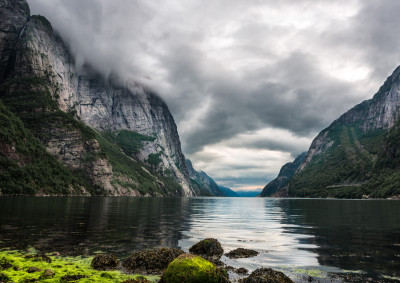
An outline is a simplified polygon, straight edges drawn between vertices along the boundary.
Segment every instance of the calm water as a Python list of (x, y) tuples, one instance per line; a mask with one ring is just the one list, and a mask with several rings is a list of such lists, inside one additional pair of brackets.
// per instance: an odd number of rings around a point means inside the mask
[(91, 255), (99, 251), (115, 254), (122, 259), (134, 251), (158, 246), (180, 247), (187, 251), (190, 246), (202, 239), (210, 237), (218, 238), (226, 252), (239, 247), (255, 249), (261, 253), (257, 256), (249, 259), (230, 260), (225, 257), (221, 258), (224, 262), (235, 267), (245, 267), (251, 270), (264, 266), (277, 268), (289, 274), (297, 281), (305, 280), (298, 273), (310, 274), (322, 282), (339, 281), (346, 281), (346, 277), (336, 278), (332, 275), (350, 271), (356, 276), (367, 278), (378, 278), (389, 281), (400, 277), (400, 201), (376, 200), (327, 200), (236, 198), (107, 198), (53, 197), (41, 198), (19, 197), (0, 197), (0, 247), (23, 249), (33, 247), (42, 251), (55, 251), (71, 255)]

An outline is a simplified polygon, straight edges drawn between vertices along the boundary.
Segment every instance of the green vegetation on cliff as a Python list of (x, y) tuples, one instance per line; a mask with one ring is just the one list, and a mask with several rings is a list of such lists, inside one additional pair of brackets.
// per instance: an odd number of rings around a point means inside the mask
[(328, 139), (333, 143), (324, 153), (315, 157), (301, 172), (294, 176), (290, 183), (290, 196), (305, 197), (361, 198), (365, 195), (371, 197), (384, 198), (400, 194), (400, 161), (397, 151), (390, 157), (384, 145), (394, 148), (400, 148), (400, 144), (396, 138), (399, 134), (398, 130), (394, 128), (390, 131), (379, 129), (365, 132), (361, 131), (358, 124), (354, 124), (346, 125), (342, 123), (337, 123), (324, 131), (328, 131)]
[[(1, 166), (0, 175), (0, 189), (2, 194), (78, 194), (83, 193), (83, 188), (92, 195), (100, 195), (107, 194), (103, 187), (93, 184), (91, 174), (81, 169), (71, 169), (62, 164), (53, 156), (46, 151), (45, 144), (54, 139), (58, 140), (62, 134), (68, 135), (76, 134), (79, 142), (86, 146), (91, 140), (98, 140), (102, 152), (95, 152), (89, 148), (80, 162), (91, 164), (99, 158), (107, 158), (111, 165), (114, 175), (112, 184), (129, 189), (138, 191), (142, 195), (181, 195), (181, 187), (170, 175), (163, 176), (153, 171), (141, 162), (128, 157), (138, 153), (143, 146), (143, 141), (153, 141), (155, 137), (149, 137), (135, 132), (124, 130), (115, 133), (105, 132), (100, 134), (86, 125), (75, 117), (73, 112), (64, 112), (60, 110), (57, 103), (51, 94), (51, 88), (46, 78), (30, 77), (10, 79), (0, 84), (0, 97), (4, 103), (0, 105), (1, 116), (0, 155)], [(149, 159), (154, 168), (160, 162), (159, 156), (153, 156)]]
[(91, 187), (83, 179), (79, 179), (67, 168), (58, 162), (56, 158), (47, 153), (45, 148), (41, 143), (24, 125), (21, 120), (8, 110), (0, 99), (0, 169), (0, 193), (5, 194), (59, 194), (80, 193), (80, 186)]
[[(100, 133), (96, 133), (96, 138), (100, 145), (103, 153), (107, 158), (111, 164), (116, 177), (113, 182), (116, 184), (137, 190), (143, 195), (147, 194), (155, 196), (180, 195), (182, 190), (180, 185), (170, 176), (163, 176), (158, 173), (153, 171), (140, 161), (132, 159), (125, 154), (117, 144), (118, 140), (115, 133), (107, 132)], [(127, 147), (132, 147), (136, 145), (137, 141), (133, 139), (133, 145), (129, 145), (127, 141), (125, 143)], [(122, 181), (128, 177), (129, 181)]]

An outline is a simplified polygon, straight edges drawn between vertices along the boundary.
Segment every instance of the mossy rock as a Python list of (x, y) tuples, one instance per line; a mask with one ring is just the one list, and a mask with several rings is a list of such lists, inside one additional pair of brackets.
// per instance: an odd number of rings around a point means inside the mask
[(257, 251), (248, 249), (240, 248), (236, 248), (238, 249), (233, 250), (228, 253), (227, 253), (224, 255), (230, 258), (247, 258), (257, 256), (259, 253)]
[(91, 267), (97, 270), (110, 270), (115, 269), (118, 265), (119, 262), (117, 258), (113, 255), (101, 254), (99, 254), (95, 256), (91, 262)]
[(212, 238), (208, 238), (199, 242), (192, 246), (189, 250), (190, 253), (201, 256), (207, 260), (212, 261), (218, 261), (221, 257), (224, 251), (221, 245), (217, 239)]
[(154, 249), (143, 251), (133, 253), (129, 258), (124, 261), (123, 266), (130, 271), (134, 273), (145, 274), (161, 274), (175, 258), (184, 253), (181, 249), (173, 248), (158, 248)]
[(182, 254), (177, 258), (170, 264), (161, 278), (160, 282), (165, 283), (179, 283), (183, 282), (190, 283), (210, 283), (229, 282), (229, 281), (225, 274), (217, 268), (210, 262), (202, 258), (202, 257), (190, 254)]
[(48, 279), (54, 277), (55, 273), (54, 271), (50, 269), (46, 269), (43, 273), (40, 278), (43, 279)]
[(274, 270), (270, 268), (259, 268), (252, 272), (250, 276), (239, 281), (241, 283), (294, 283), (291, 279), (281, 272)]

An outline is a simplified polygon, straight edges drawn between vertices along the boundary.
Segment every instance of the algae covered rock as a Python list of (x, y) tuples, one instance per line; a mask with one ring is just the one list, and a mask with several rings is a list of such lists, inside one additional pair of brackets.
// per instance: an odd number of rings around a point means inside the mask
[(179, 283), (183, 282), (190, 283), (210, 283), (229, 282), (225, 274), (217, 268), (210, 262), (202, 258), (202, 257), (190, 254), (182, 254), (171, 263), (166, 270), (162, 277), (160, 282), (165, 283)]
[(173, 248), (158, 248), (154, 249), (143, 251), (133, 253), (129, 258), (124, 261), (123, 266), (130, 271), (134, 273), (147, 274), (161, 274), (175, 258), (184, 253), (181, 249)]
[(240, 248), (236, 248), (238, 249), (233, 250), (228, 253), (227, 253), (224, 255), (230, 258), (247, 258), (251, 257), (256, 256), (259, 254), (257, 251), (248, 249)]
[(115, 256), (113, 255), (101, 254), (97, 254), (93, 259), (91, 263), (91, 267), (97, 270), (107, 270), (114, 269), (117, 267), (119, 262)]
[(38, 272), (42, 271), (42, 270), (36, 267), (32, 266), (28, 268), (27, 272), (30, 273)]
[(41, 279), (48, 279), (54, 277), (55, 273), (54, 271), (50, 269), (46, 269), (41, 276)]
[(294, 283), (291, 279), (281, 272), (274, 270), (270, 268), (259, 268), (252, 272), (250, 276), (246, 278), (240, 280), (239, 282), (244, 283)]
[(32, 259), (34, 261), (43, 261), (49, 263), (53, 262), (52, 261), (52, 259), (48, 256), (44, 254), (35, 254), (33, 255), (26, 255), (25, 258), (28, 259)]
[(212, 261), (218, 261), (221, 257), (224, 251), (220, 243), (217, 239), (212, 238), (208, 238), (199, 242), (192, 246), (189, 250), (190, 253), (201, 256), (202, 257), (207, 260)]

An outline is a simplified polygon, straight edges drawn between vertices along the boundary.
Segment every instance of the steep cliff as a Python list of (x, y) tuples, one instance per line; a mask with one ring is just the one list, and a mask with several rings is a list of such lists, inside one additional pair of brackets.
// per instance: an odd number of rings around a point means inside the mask
[(180, 195), (189, 196), (197, 194), (191, 185), (181, 148), (176, 125), (165, 103), (155, 94), (138, 84), (119, 80), (116, 75), (105, 77), (89, 66), (78, 67), (67, 46), (45, 18), (41, 16), (29, 16), (29, 7), (24, 0), (3, 0), (0, 15), (0, 47), (1, 57), (0, 80), (0, 98), (6, 107), (21, 119), (26, 129), (39, 139), (46, 149), (72, 172), (79, 171), (88, 178), (93, 186), (99, 187), (102, 194), (113, 195)]
[(199, 172), (195, 170), (193, 166), (191, 161), (188, 159), (186, 159), (186, 166), (188, 170), (193, 186), (193, 187), (197, 188), (198, 193), (196, 193), (200, 195), (213, 196), (225, 196), (225, 195), (220, 189), (216, 182), (204, 172), (202, 171)]
[(400, 67), (398, 67), (379, 90), (372, 99), (364, 101), (344, 114), (325, 129), (315, 138), (310, 147), (305, 160), (287, 186), (277, 192), (281, 196), (316, 197), (337, 197), (342, 198), (381, 197), (386, 198), (400, 194), (400, 138), (399, 122), (400, 112)]
[(300, 155), (292, 162), (286, 163), (281, 169), (278, 175), (275, 179), (271, 181), (264, 187), (262, 191), (259, 195), (261, 197), (267, 197), (271, 196), (279, 190), (286, 186), (287, 185), (289, 181), (296, 172), (300, 166), (304, 161), (306, 157), (307, 152), (305, 152)]

